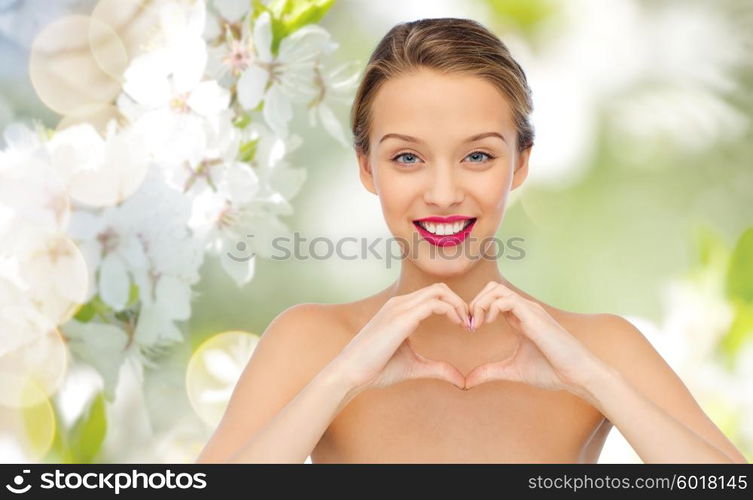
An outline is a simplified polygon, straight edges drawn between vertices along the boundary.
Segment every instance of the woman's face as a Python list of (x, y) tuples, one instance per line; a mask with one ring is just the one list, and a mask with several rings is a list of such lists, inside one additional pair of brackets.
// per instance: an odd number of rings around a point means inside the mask
[[(504, 95), (491, 83), (480, 77), (458, 73), (444, 75), (433, 70), (422, 68), (417, 71), (388, 80), (378, 91), (373, 100), (369, 156), (358, 155), (361, 179), (367, 189), (379, 197), (384, 217), (393, 236), (399, 241), (405, 241), (404, 255), (429, 273), (448, 276), (463, 273), (482, 255), (483, 247), (492, 255), (498, 252), (496, 245), (488, 246), (502, 221), (508, 193), (522, 183), (526, 176), (530, 148), (518, 154), (515, 146), (517, 138), (510, 107)], [(468, 223), (461, 220), (453, 226), (417, 226), (415, 221), (433, 216), (457, 216), (476, 219), (468, 229), (452, 237), (427, 235), (424, 231), (449, 234)]]

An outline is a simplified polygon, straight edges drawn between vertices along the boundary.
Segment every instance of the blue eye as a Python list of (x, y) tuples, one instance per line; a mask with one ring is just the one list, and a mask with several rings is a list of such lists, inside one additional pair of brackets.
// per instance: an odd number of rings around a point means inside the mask
[[(416, 154), (409, 152), (405, 152), (397, 155), (391, 159), (392, 161), (404, 164), (414, 164), (419, 163), (422, 161)], [(469, 159), (473, 163), (484, 163), (496, 158), (497, 157), (488, 153), (480, 151), (475, 151), (467, 155), (465, 159)]]
[(466, 156), (466, 159), (471, 158), (471, 162), (478, 163), (482, 163), (490, 160), (496, 158), (496, 157), (484, 152), (480, 151), (475, 151)]
[[(392, 161), (396, 161), (399, 163), (414, 164), (421, 160), (414, 154), (409, 152), (399, 154), (392, 158)], [(401, 162), (400, 158), (405, 158)]]

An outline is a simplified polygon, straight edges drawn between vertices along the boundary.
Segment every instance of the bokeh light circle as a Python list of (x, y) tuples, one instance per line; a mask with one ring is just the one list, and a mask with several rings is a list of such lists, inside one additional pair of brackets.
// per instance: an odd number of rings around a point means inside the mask
[(37, 35), (32, 43), (29, 63), (29, 72), (32, 85), (41, 101), (55, 112), (65, 115), (92, 103), (107, 103), (112, 101), (121, 90), (121, 80), (128, 63), (127, 53), (116, 32), (105, 23), (84, 15), (71, 15), (60, 19), (44, 27)]
[(26, 343), (0, 356), (0, 385), (3, 389), (0, 393), (0, 405), (11, 408), (27, 408), (40, 404), (45, 399), (54, 394), (60, 386), (64, 378), (68, 364), (68, 355), (64, 339), (58, 329), (53, 329)]
[[(10, 439), (14, 450), (4, 450), (4, 454), (9, 452), (13, 454), (14, 460), (35, 463), (42, 461), (52, 447), (57, 426), (54, 411), (50, 400), (45, 393), (45, 389), (31, 379), (26, 379), (26, 384), (22, 391), (27, 401), (36, 401), (36, 403), (28, 405), (22, 408), (7, 408), (0, 405), (0, 429), (6, 433), (6, 440)], [(4, 445), (10, 444), (6, 441)]]
[(258, 335), (242, 331), (227, 331), (213, 336), (202, 343), (194, 352), (188, 364), (186, 375), (186, 388), (189, 401), (199, 417), (210, 426), (214, 427), (220, 422), (236, 383), (252, 354), (259, 340)]

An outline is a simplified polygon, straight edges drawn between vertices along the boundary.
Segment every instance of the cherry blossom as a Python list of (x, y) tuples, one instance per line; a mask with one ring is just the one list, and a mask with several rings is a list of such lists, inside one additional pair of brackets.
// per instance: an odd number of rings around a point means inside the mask
[(238, 98), (244, 109), (253, 110), (264, 100), (263, 113), (264, 119), (274, 132), (282, 137), (287, 137), (287, 124), (292, 118), (292, 100), (307, 98), (311, 99), (317, 92), (313, 84), (315, 67), (321, 54), (331, 52), (336, 46), (331, 40), (328, 32), (317, 25), (307, 25), (282, 40), (277, 54), (272, 53), (272, 36), (271, 19), (268, 12), (263, 12), (255, 21), (253, 33), (254, 58), (248, 68), (243, 72), (238, 81)]

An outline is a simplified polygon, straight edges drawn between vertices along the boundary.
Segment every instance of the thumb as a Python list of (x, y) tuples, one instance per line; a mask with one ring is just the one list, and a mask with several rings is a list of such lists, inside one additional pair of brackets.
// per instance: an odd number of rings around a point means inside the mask
[(447, 362), (428, 359), (418, 353), (414, 353), (416, 358), (409, 378), (433, 378), (446, 381), (461, 389), (465, 389), (465, 378), (459, 370), (451, 364)]
[(509, 363), (497, 362), (492, 362), (477, 366), (469, 372), (465, 379), (465, 389), (469, 389), (484, 383), (497, 380), (519, 381), (519, 377), (517, 377), (516, 373)]

